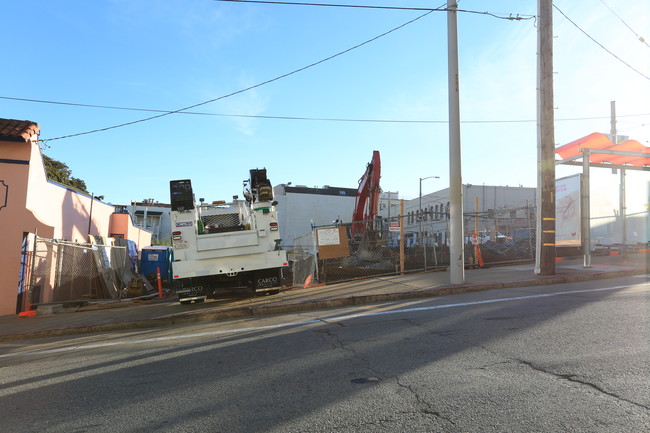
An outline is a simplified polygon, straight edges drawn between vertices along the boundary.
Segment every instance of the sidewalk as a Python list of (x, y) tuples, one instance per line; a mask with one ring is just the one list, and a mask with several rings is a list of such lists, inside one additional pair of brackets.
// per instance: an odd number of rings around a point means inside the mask
[(397, 276), (380, 277), (315, 287), (290, 289), (277, 295), (250, 297), (232, 297), (207, 301), (201, 304), (180, 305), (175, 298), (145, 301), (131, 300), (96, 303), (71, 311), (34, 317), (0, 316), (0, 341), (6, 341), (108, 331), (168, 326), (198, 322), (206, 322), (239, 317), (258, 316), (372, 303), (446, 295), (501, 288), (508, 288), (554, 284), (618, 277), (636, 274), (648, 274), (650, 254), (630, 254), (626, 256), (592, 256), (592, 268), (583, 268), (582, 257), (557, 262), (555, 276), (534, 275), (534, 264), (493, 267), (481, 269), (466, 269), (465, 274), (465, 283), (461, 285), (450, 285), (448, 272), (426, 272)]

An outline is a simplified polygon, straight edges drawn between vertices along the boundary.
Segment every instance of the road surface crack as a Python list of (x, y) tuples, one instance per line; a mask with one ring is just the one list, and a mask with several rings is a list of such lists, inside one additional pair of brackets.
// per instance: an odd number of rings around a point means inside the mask
[(405, 384), (401, 382), (399, 377), (395, 377), (396, 382), (399, 387), (407, 391), (416, 399), (417, 405), (421, 407), (418, 412), (424, 415), (433, 416), (448, 422), (453, 425), (455, 425), (455, 422), (449, 418), (443, 415), (432, 407), (430, 403), (427, 401), (410, 385)]
[(557, 378), (586, 386), (603, 394), (614, 398), (620, 401), (625, 402), (650, 411), (650, 407), (646, 406), (642, 404), (625, 398), (612, 392), (606, 390), (600, 386), (580, 378), (576, 375), (572, 374), (562, 374), (547, 370), (529, 361), (515, 359), (515, 361), (527, 366), (532, 369), (553, 376)]
[(492, 367), (498, 366), (500, 365), (509, 364), (513, 362), (511, 360), (507, 360), (505, 361), (494, 362), (477, 367), (478, 370), (486, 370)]
[(368, 382), (375, 382), (381, 377), (380, 373), (372, 367), (370, 361), (362, 356), (353, 348), (344, 344), (339, 335), (335, 333), (332, 329), (326, 328), (318, 331), (315, 331), (322, 334), (326, 342), (328, 342), (333, 349), (339, 349), (351, 354), (354, 359), (358, 360), (361, 365), (367, 370), (371, 372), (374, 376), (369, 378)]

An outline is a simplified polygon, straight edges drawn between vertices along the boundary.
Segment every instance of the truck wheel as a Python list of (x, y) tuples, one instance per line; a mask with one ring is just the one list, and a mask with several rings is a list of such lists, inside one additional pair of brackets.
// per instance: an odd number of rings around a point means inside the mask
[(189, 300), (181, 300), (183, 301), (179, 301), (181, 305), (186, 305), (191, 304), (191, 301)]

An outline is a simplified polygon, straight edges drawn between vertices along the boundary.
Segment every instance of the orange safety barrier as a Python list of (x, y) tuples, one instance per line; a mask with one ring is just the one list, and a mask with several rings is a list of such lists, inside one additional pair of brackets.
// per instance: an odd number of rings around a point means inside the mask
[(474, 243), (475, 256), (478, 261), (480, 267), (484, 267), (484, 263), (480, 249), (478, 243), (478, 237), (477, 233), (472, 233), (472, 235)]
[(37, 311), (35, 310), (28, 310), (18, 314), (19, 317), (33, 317), (37, 316)]

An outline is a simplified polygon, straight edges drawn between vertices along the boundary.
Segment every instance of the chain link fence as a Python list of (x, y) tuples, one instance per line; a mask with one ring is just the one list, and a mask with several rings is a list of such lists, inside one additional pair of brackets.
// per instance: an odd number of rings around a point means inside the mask
[(464, 215), (465, 239), (466, 243), (477, 244), (479, 248), (471, 248), (470, 258), (471, 256), (476, 264), (481, 260), (486, 264), (499, 264), (535, 260), (535, 207), (523, 207), (478, 213), (469, 213)]
[(293, 244), (287, 252), (288, 259), (291, 264), (289, 277), (292, 286), (307, 286), (318, 281), (318, 264), (317, 260), (315, 239), (311, 232), (293, 240)]
[(125, 286), (123, 279), (128, 266), (127, 248), (123, 246), (115, 246), (84, 243), (73, 243), (48, 239), (32, 236), (23, 248), (21, 293), (19, 295), (19, 309), (23, 311), (29, 309), (32, 304), (78, 301), (96, 299), (116, 299), (121, 297)]
[[(449, 220), (447, 214), (429, 215), (424, 213), (415, 217), (409, 215), (378, 219), (370, 221), (328, 225), (315, 227), (312, 232), (294, 240), (293, 245), (283, 246), (288, 250), (294, 286), (304, 286), (306, 281), (327, 283), (346, 281), (359, 278), (401, 274), (405, 273), (447, 269), (450, 263), (449, 238)], [(534, 261), (535, 244), (534, 231), (534, 207), (525, 207), (481, 214), (464, 214), (465, 261), (467, 266), (489, 265), (505, 263)]]

